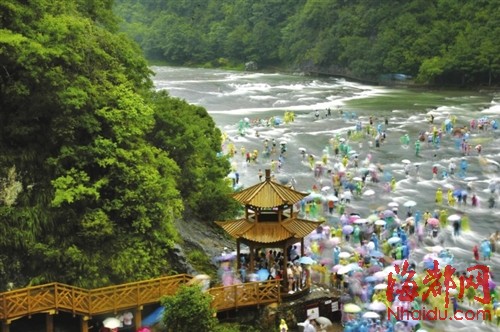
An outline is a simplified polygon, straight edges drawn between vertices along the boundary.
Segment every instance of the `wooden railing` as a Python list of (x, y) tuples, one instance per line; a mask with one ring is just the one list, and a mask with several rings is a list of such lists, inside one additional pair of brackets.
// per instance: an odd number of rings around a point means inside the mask
[[(89, 290), (58, 283), (52, 283), (0, 293), (0, 320), (5, 322), (26, 316), (30, 316), (39, 313), (47, 313), (61, 311), (69, 312), (78, 315), (90, 317), (101, 314), (119, 311), (153, 303), (158, 303), (163, 296), (175, 294), (178, 288), (193, 278), (189, 275), (183, 274), (172, 276), (108, 287)], [(212, 305), (218, 312), (244, 306), (257, 306), (280, 301), (280, 285), (278, 281), (273, 281), (247, 283), (233, 286), (212, 288), (208, 291), (213, 297)]]
[(253, 282), (224, 287), (210, 288), (207, 292), (213, 296), (212, 306), (218, 311), (222, 311), (247, 306), (258, 306), (281, 301), (280, 293), (280, 284), (279, 280), (270, 280), (265, 282)]

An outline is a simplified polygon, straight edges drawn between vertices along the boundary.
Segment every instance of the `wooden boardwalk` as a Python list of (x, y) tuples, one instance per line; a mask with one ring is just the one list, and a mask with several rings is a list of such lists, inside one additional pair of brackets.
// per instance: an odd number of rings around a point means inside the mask
[[(89, 290), (58, 283), (53, 283), (13, 290), (8, 292), (0, 293), (0, 319), (2, 323), (2, 332), (9, 332), (10, 323), (14, 320), (38, 314), (46, 314), (46, 332), (54, 332), (53, 315), (61, 311), (68, 312), (81, 318), (81, 332), (88, 332), (88, 321), (94, 316), (104, 314), (115, 314), (120, 311), (129, 310), (134, 310), (135, 326), (140, 326), (142, 319), (141, 311), (144, 305), (158, 303), (163, 296), (173, 295), (181, 285), (187, 284), (193, 277), (185, 274), (178, 275)], [(218, 311), (229, 310), (247, 306), (258, 306), (281, 301), (279, 281), (271, 280), (264, 282), (255, 282), (225, 287), (210, 288), (207, 292), (213, 296), (212, 306)]]

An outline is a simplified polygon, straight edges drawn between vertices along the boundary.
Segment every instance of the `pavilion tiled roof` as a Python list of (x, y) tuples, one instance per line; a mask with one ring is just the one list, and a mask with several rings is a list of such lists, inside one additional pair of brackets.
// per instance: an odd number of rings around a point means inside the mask
[(263, 208), (271, 208), (281, 206), (286, 204), (289, 205), (294, 204), (308, 195), (308, 193), (304, 193), (297, 191), (275, 182), (266, 177), (265, 181), (252, 186), (239, 192), (234, 194), (233, 198), (243, 205), (248, 205)]
[(280, 222), (256, 222), (247, 220), (243, 218), (241, 219), (226, 221), (217, 221), (216, 223), (226, 231), (230, 235), (235, 238), (243, 239), (264, 244), (277, 243), (291, 238), (300, 239), (306, 236), (323, 223), (323, 221), (314, 221), (295, 218), (290, 219)]

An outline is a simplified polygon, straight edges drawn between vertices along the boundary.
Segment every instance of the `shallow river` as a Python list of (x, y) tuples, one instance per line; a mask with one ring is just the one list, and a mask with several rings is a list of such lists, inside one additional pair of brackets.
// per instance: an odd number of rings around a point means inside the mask
[[(463, 90), (416, 90), (365, 85), (335, 78), (318, 78), (296, 75), (234, 72), (230, 71), (165, 67), (153, 67), (155, 88), (166, 90), (173, 96), (204, 107), (228, 138), (224, 146), (225, 152), (232, 143), (238, 152), (232, 161), (240, 176), (240, 183), (247, 187), (258, 182), (258, 170), (271, 169), (271, 161), (279, 158), (277, 154), (267, 158), (262, 154), (265, 140), (285, 143), (287, 149), (279, 172), (275, 172), (276, 179), (285, 182), (292, 180), (297, 190), (306, 191), (332, 185), (326, 174), (316, 179), (308, 162), (301, 157), (300, 149), (305, 149), (307, 155), (312, 154), (317, 162), (325, 155), (327, 159), (326, 169), (332, 169), (339, 160), (335, 157), (330, 142), (333, 137), (347, 138), (347, 131), (355, 132), (358, 120), (365, 127), (371, 116), (376, 129), (379, 124), (388, 137), (379, 148), (375, 147), (374, 137), (365, 135), (347, 140), (353, 155), (357, 154), (360, 166), (367, 158), (384, 169), (379, 183), (367, 183), (365, 190), (373, 190), (374, 194), (354, 198), (348, 208), (349, 212), (358, 212), (364, 216), (379, 207), (394, 201), (400, 204), (400, 214), (407, 211), (402, 205), (409, 200), (417, 202), (412, 211), (432, 212), (438, 209), (448, 209), (448, 214), (467, 214), (470, 220), (471, 231), (462, 233), (459, 237), (453, 237), (450, 225), (442, 231), (446, 234), (444, 244), (454, 255), (458, 265), (468, 266), (472, 261), (472, 247), (500, 228), (499, 190), (500, 176), (500, 130), (472, 131), (467, 139), (473, 150), (465, 157), (468, 167), (464, 175), (442, 176), (452, 160), (457, 164), (457, 174), (463, 157), (457, 137), (444, 133), (438, 148), (423, 141), (419, 157), (415, 155), (414, 143), (420, 132), (432, 132), (429, 116), (434, 115), (434, 125), (439, 129), (444, 121), (456, 117), (454, 128), (468, 126), (471, 119), (500, 120), (500, 93), (491, 91), (479, 92)], [(469, 190), (468, 204), (449, 207), (446, 202), (446, 188)], [(248, 121), (253, 124), (262, 119), (267, 120), (272, 117), (280, 124), (273, 126), (251, 126), (243, 129), (245, 135), (240, 135), (239, 125)], [(260, 155), (256, 163), (247, 164), (240, 153), (242, 147), (247, 151), (259, 150)], [(496, 281), (500, 280), (500, 253), (494, 253), (490, 265)], [(477, 322), (453, 322), (453, 329), (466, 331), (472, 327), (486, 329)], [(435, 193), (438, 186), (444, 189), (444, 205), (436, 206)], [(388, 192), (385, 185), (393, 176), (397, 180), (395, 191)], [(285, 112), (294, 112), (296, 121), (287, 124), (283, 122)], [(479, 207), (472, 207), (469, 200), (475, 193), (479, 199)], [(403, 159), (411, 161), (409, 176), (405, 175)], [(496, 199), (496, 207), (490, 210), (487, 203), (491, 195)], [(438, 177), (434, 179), (432, 173), (433, 164), (439, 167)], [(410, 145), (403, 144), (401, 139), (406, 133), (410, 138)], [(420, 246), (415, 253), (422, 255), (426, 253), (426, 249)], [(474, 148), (478, 145), (482, 146), (481, 156)], [(329, 217), (329, 222), (336, 223), (335, 217)], [(328, 107), (332, 116), (326, 116)], [(420, 166), (417, 174), (415, 164)]]

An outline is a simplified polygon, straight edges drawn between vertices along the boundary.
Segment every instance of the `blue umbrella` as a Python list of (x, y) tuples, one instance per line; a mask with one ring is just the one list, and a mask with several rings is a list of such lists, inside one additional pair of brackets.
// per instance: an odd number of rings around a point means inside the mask
[(263, 268), (263, 269), (258, 270), (257, 273), (259, 281), (264, 281), (268, 280), (269, 274), (270, 274), (268, 270)]
[(143, 319), (141, 324), (143, 327), (146, 326), (150, 327), (160, 322), (162, 318), (165, 311), (165, 308), (162, 306), (160, 306), (149, 315), (147, 316)]
[(299, 263), (302, 264), (307, 265), (311, 265), (315, 263), (315, 259), (314, 261), (311, 257), (306, 256), (302, 256), (299, 260)]
[(379, 258), (384, 257), (384, 254), (381, 252), (377, 250), (374, 250), (370, 252), (370, 256), (372, 257)]
[(375, 282), (379, 281), (379, 278), (378, 278), (374, 276), (369, 276), (365, 278), (365, 281), (368, 282)]
[(396, 236), (394, 237), (389, 238), (387, 242), (390, 244), (394, 244), (400, 242), (401, 240), (402, 239)]

